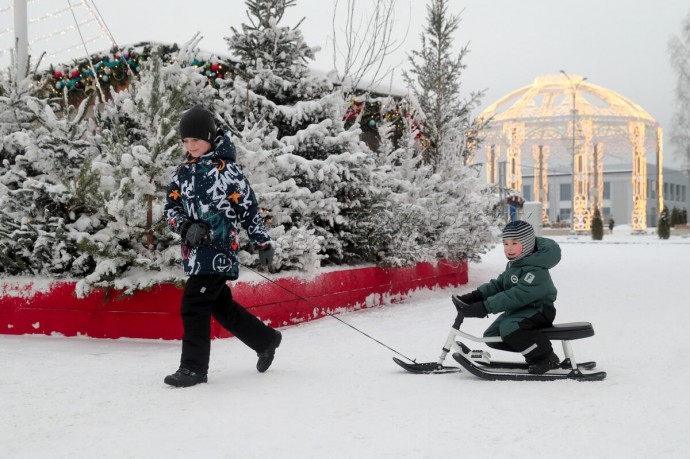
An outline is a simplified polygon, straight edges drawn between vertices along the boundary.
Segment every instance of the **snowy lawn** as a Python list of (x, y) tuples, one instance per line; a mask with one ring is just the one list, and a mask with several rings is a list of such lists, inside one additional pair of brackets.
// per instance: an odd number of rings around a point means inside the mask
[[(392, 363), (394, 353), (331, 318), (282, 329), (284, 339), (271, 369), (263, 375), (255, 371), (256, 356), (235, 339), (215, 340), (213, 346), (208, 384), (178, 390), (163, 385), (163, 377), (177, 368), (180, 341), (112, 340), (35, 336), (0, 336), (2, 353), (0, 379), (0, 457), (5, 458), (197, 458), (436, 458), (450, 456), (469, 458), (686, 458), (690, 451), (690, 375), (689, 292), (690, 240), (677, 237), (661, 242), (654, 236), (613, 235), (595, 243), (588, 238), (555, 237), (561, 244), (564, 259), (551, 271), (559, 291), (557, 322), (591, 321), (597, 335), (573, 343), (577, 360), (596, 360), (609, 377), (602, 382), (487, 382), (467, 374), (411, 375)], [(421, 361), (435, 361), (455, 315), (448, 291), (420, 292), (409, 302), (338, 316), (406, 355)], [(469, 289), (500, 273), (506, 264), (500, 246), (471, 267)], [(491, 319), (467, 321), (463, 329), (480, 335)], [(516, 356), (492, 350), (493, 357), (512, 358)]]

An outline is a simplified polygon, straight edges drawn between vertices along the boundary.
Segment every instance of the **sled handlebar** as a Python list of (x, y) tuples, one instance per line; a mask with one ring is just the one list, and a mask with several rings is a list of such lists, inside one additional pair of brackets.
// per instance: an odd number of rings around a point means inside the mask
[(453, 324), (452, 328), (456, 330), (459, 330), (460, 327), (463, 322), (464, 318), (462, 311), (458, 311), (458, 313)]

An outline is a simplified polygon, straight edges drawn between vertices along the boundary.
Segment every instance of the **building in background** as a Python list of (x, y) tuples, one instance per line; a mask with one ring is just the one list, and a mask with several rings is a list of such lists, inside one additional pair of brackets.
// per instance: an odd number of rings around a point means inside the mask
[[(490, 121), (483, 138), (483, 153), (476, 154), (486, 157), (487, 182), (500, 184), (505, 189), (525, 194), (525, 200), (542, 202), (542, 220), (544, 224), (568, 221), (573, 232), (589, 231), (591, 218), (597, 207), (605, 214), (607, 209), (617, 222), (631, 224), (633, 231), (642, 231), (655, 224), (657, 211), (663, 204), (664, 175), (659, 173), (663, 164), (662, 131), (657, 122), (641, 107), (618, 93), (588, 82), (587, 78), (562, 72), (558, 75), (537, 77), (532, 84), (515, 90), (488, 107), (480, 116)], [(682, 185), (678, 179), (673, 185), (680, 185), (682, 198)]]
[[(608, 165), (603, 174), (603, 185), (600, 211), (605, 222), (612, 217), (617, 224), (631, 224), (631, 217), (633, 210), (632, 167), (628, 164)], [(560, 173), (548, 174), (549, 191), (546, 200), (545, 212), (550, 223), (570, 223), (572, 191), (571, 177), (570, 173)], [(664, 167), (662, 191), (664, 204), (670, 209), (676, 208), (690, 213), (690, 178), (682, 172)], [(647, 227), (655, 227), (660, 213), (657, 180), (657, 169), (655, 164), (647, 163), (646, 203), (645, 210)], [(522, 176), (522, 185), (521, 194), (526, 201), (534, 201), (535, 174), (533, 170), (527, 170)]]

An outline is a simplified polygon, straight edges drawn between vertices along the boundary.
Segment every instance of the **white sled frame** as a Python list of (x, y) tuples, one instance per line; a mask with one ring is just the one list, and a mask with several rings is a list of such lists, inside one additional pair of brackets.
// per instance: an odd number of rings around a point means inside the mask
[[(503, 342), (502, 337), (478, 337), (454, 328), (451, 328), (442, 351), (442, 353), (439, 358), (438, 363), (441, 366), (447, 355), (452, 349), (466, 355), (467, 355), (456, 342), (456, 337), (462, 337), (476, 342), (485, 343), (492, 343)], [(561, 341), (564, 354), (569, 361), (572, 369), (577, 370), (577, 363), (574, 357), (574, 353), (570, 341), (572, 340), (560, 340), (557, 338), (550, 338), (550, 340), (557, 341)], [(490, 354), (482, 350), (484, 359), (488, 358), (490, 361)], [(476, 358), (467, 357), (471, 360), (476, 360)]]

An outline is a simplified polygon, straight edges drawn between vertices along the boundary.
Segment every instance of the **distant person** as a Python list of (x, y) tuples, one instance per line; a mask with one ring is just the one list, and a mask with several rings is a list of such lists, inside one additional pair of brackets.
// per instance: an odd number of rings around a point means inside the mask
[(612, 233), (615, 223), (614, 219), (611, 217), (610, 219), (609, 217), (608, 226), (611, 233)]
[(281, 333), (266, 325), (234, 300), (226, 281), (238, 279), (239, 270), (238, 255), (240, 229), (245, 228), (251, 241), (258, 250), (262, 264), (270, 265), (274, 252), (270, 238), (258, 213), (258, 203), (250, 184), (235, 162), (235, 147), (229, 135), (216, 128), (212, 113), (202, 106), (196, 106), (184, 112), (179, 123), (179, 131), (187, 158), (172, 174), (164, 210), (169, 229), (181, 236), (183, 267), (188, 278), (181, 302), (181, 315), (184, 329), (180, 367), (175, 373), (165, 377), (164, 382), (170, 386), (185, 387), (207, 382), (207, 373), (209, 365), (212, 316), (226, 329), (258, 354), (257, 370), (264, 373), (272, 363), (276, 349), (281, 343)]
[(508, 260), (506, 270), (495, 279), (479, 286), (475, 291), (462, 295), (453, 295), (452, 300), (460, 316), (482, 318), (490, 314), (501, 314), (484, 333), (484, 337), (501, 337), (503, 342), (486, 344), (491, 347), (502, 350), (522, 353), (528, 364), (528, 372), (534, 374), (542, 374), (559, 366), (560, 360), (553, 350), (551, 343), (538, 329), (552, 326), (556, 313), (554, 305), (557, 293), (549, 272), (561, 260), (561, 251), (559, 245), (551, 239), (535, 236), (534, 228), (527, 222), (518, 220), (507, 224), (502, 233), (504, 252)]

